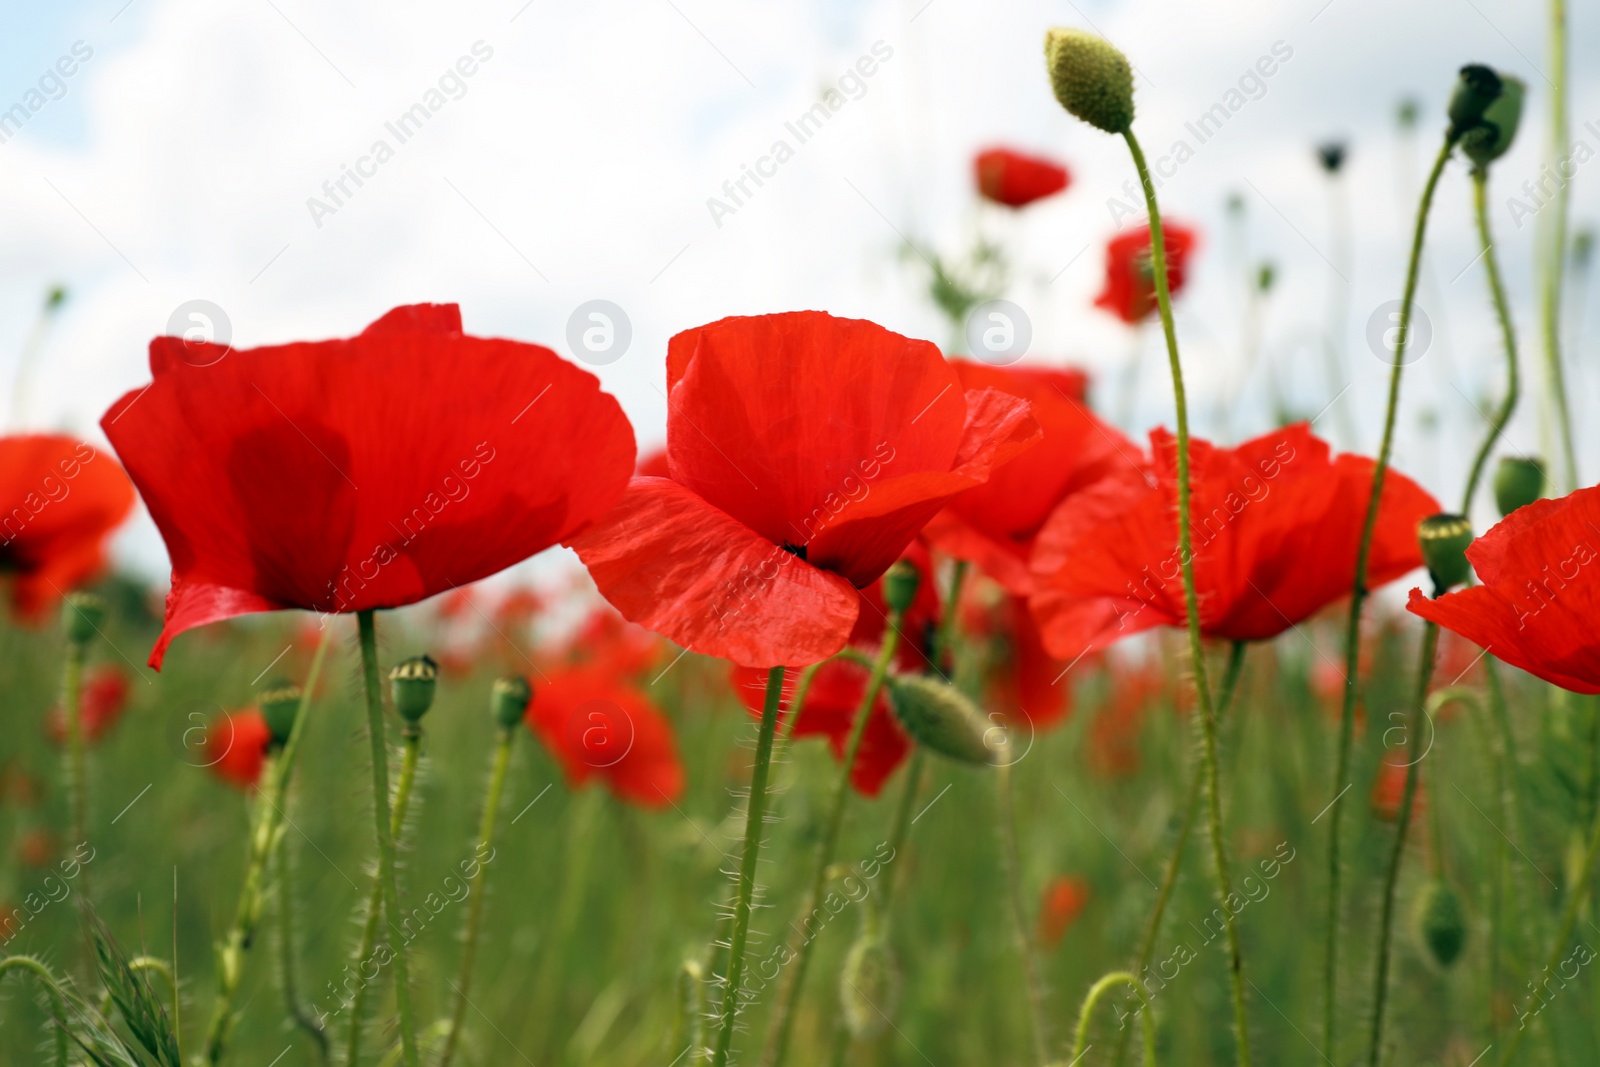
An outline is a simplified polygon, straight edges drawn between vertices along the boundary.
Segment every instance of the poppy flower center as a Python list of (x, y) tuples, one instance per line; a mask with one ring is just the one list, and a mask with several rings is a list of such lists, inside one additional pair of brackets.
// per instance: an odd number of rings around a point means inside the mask
[(792, 554), (803, 560), (807, 560), (807, 546), (803, 544), (796, 546), (786, 541), (780, 546), (783, 550)]

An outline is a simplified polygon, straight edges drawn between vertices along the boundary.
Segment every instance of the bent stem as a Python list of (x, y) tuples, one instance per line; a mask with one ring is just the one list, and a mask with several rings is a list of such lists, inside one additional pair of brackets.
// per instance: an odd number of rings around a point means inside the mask
[[(806, 935), (806, 921), (822, 899), (828, 871), (837, 843), (850, 790), (851, 777), (865, 731), (897, 649), (903, 612), (890, 611), (881, 645), (855, 716), (834, 786), (823, 834), (817, 845), (813, 876), (796, 924), (791, 925), (788, 947), (792, 964), (784, 973), (777, 992), (774, 1014), (768, 1024), (768, 1040), (761, 1061), (769, 1067), (781, 1067), (786, 1055), (796, 1009), (816, 937)], [(798, 718), (802, 706), (791, 702), (790, 724)]]
[(1567, 62), (1568, 58), (1566, 0), (1550, 0), (1551, 97), (1549, 150), (1552, 156), (1551, 165), (1556, 174), (1554, 213), (1549, 217), (1544, 242), (1544, 260), (1540, 274), (1542, 322), (1547, 383), (1561, 437), (1564, 461), (1564, 492), (1572, 492), (1580, 483), (1565, 384), (1565, 374), (1561, 348), (1561, 307), (1566, 259), (1570, 182), (1563, 172), (1563, 154), (1569, 143)]
[(1021, 887), (1020, 866), (1015, 827), (1015, 808), (1011, 763), (1008, 759), (997, 766), (998, 822), (1002, 848), (1002, 863), (1013, 927), (1013, 935), (1022, 965), (1028, 997), (1029, 1018), (1034, 1050), (1034, 1061), (1037, 1067), (1044, 1067), (1048, 1059), (1049, 1042), (1045, 1027), (1044, 1014), (1045, 992), (1029, 930)]
[(1507, 361), (1507, 392), (1490, 425), (1490, 429), (1473, 462), (1466, 485), (1461, 514), (1470, 517), (1472, 503), (1490, 453), (1515, 409), (1519, 396), (1519, 375), (1515, 332), (1495, 252), (1487, 209), (1487, 186), (1488, 172), (1486, 167), (1474, 167), (1471, 174), (1473, 184), (1474, 210), (1491, 295), (1501, 330)]
[(1439, 180), (1454, 148), (1457, 136), (1447, 134), (1423, 189), (1414, 230), (1398, 324), (1398, 334), (1390, 378), (1384, 426), (1356, 560), (1350, 608), (1345, 635), (1346, 662), (1336, 766), (1332, 788), (1336, 794), (1329, 808), (1328, 901), (1325, 922), (1323, 1013), (1323, 1049), (1335, 1050), (1335, 998), (1337, 983), (1340, 900), (1340, 829), (1344, 794), (1347, 790), (1358, 682), (1361, 613), (1368, 592), (1366, 584), (1370, 555), (1384, 482), (1392, 452), (1406, 348), (1429, 212)]
[[(439, 1067), (450, 1067), (463, 1025), (485, 900), (488, 864), (480, 860), (471, 885), (472, 898), (466, 922), (463, 953), (458, 977), (454, 985), (455, 999), (445, 1045), (439, 1061)], [(488, 781), (478, 837), (478, 850), (492, 849), (496, 821), (513, 744), (514, 728), (502, 728), (497, 740)]]
[(1424, 628), (1416, 688), (1407, 729), (1407, 754), (1409, 759), (1384, 890), (1377, 949), (1373, 1012), (1369, 1050), (1369, 1065), (1379, 1067), (1383, 1024), (1386, 1002), (1389, 957), (1395, 894), (1420, 771), (1418, 766), (1428, 751), (1421, 747), (1422, 725), (1427, 716), (1428, 694), (1439, 637), (1439, 627), (1430, 621)]
[(1141, 1010), (1145, 1067), (1156, 1067), (1155, 1032), (1152, 1006), (1145, 989), (1133, 973), (1121, 971), (1108, 973), (1096, 981), (1087, 992), (1080, 1010), (1070, 1064), (1077, 1064), (1087, 1052), (1087, 1038), (1093, 1012), (1098, 1003), (1111, 988), (1118, 984), (1125, 984), (1132, 988), (1141, 1004)]
[[(1152, 269), (1175, 395), (1177, 448), (1178, 550), (1183, 580), (1191, 662), (1201, 719), (1203, 767), (1208, 801), (1210, 835), (1219, 897), (1224, 915), (1240, 1067), (1248, 1067), (1251, 1060), (1243, 964), (1235, 914), (1227, 904), (1232, 894), (1222, 823), (1215, 716), (1206, 674), (1192, 552), (1189, 424), (1185, 387), (1170, 299), (1162, 225), (1154, 186), (1142, 150), (1130, 127), (1123, 132), (1136, 166), (1148, 210), (1151, 240)], [(1372, 515), (1368, 515), (1369, 539)]]
[(778, 709), (781, 700), (784, 666), (770, 668), (759, 733), (748, 802), (745, 836), (734, 909), (727, 973), (721, 1008), (721, 1021), (711, 1067), (726, 1067), (740, 1006), (745, 950), (753, 902), (756, 869), (759, 858), (764, 827), (767, 788)]
[[(395, 867), (395, 849), (389, 807), (387, 754), (373, 610), (363, 610), (358, 615), (372, 766), (374, 821), (378, 852), (378, 879), (381, 889), (383, 910), (392, 926), (397, 923), (400, 910)], [(397, 942), (393, 947), (396, 995), (403, 1063), (408, 1067), (417, 1067), (418, 1057), (410, 1000), (406, 945)], [(359, 1014), (354, 1025), (359, 1028)]]
[(49, 967), (40, 960), (31, 956), (13, 955), (0, 960), (0, 980), (13, 969), (27, 970), (47, 990), (51, 1001), (55, 1034), (54, 1045), (56, 1067), (69, 1067), (69, 1036), (67, 1028), (67, 1009), (68, 999)]

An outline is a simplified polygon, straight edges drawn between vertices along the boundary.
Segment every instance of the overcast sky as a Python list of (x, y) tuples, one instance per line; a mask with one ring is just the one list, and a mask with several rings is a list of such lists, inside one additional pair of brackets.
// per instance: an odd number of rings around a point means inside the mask
[[(64, 283), (72, 295), (46, 342), (22, 423), (101, 437), (95, 422), (114, 397), (147, 381), (146, 345), (188, 300), (223, 308), (236, 346), (350, 335), (396, 303), (459, 301), (469, 332), (540, 342), (568, 354), (567, 323), (579, 304), (603, 298), (625, 309), (633, 334), (626, 354), (596, 371), (629, 412), (644, 448), (664, 439), (663, 354), (672, 332), (729, 314), (818, 307), (945, 343), (951, 333), (925, 298), (926, 256), (958, 256), (980, 232), (1011, 248), (1014, 300), (1033, 322), (1029, 360), (1085, 365), (1099, 373), (1101, 407), (1116, 410), (1124, 367), (1141, 338), (1092, 305), (1131, 168), (1121, 142), (1074, 122), (1053, 103), (1040, 54), (1047, 26), (1094, 27), (1125, 49), (1138, 71), (1136, 128), (1153, 159), (1185, 140), (1194, 153), (1160, 189), (1166, 214), (1200, 227), (1203, 242), (1179, 315), (1201, 429), (1235, 438), (1268, 428), (1268, 363), (1293, 408), (1312, 415), (1349, 387), (1315, 426), (1340, 444), (1375, 449), (1386, 371), (1364, 340), (1370, 314), (1399, 293), (1415, 193), (1442, 134), (1444, 100), (1460, 63), (1482, 61), (1528, 80), (1530, 111), (1515, 150), (1494, 169), (1494, 224), (1523, 339), (1524, 369), (1538, 382), (1531, 221), (1518, 227), (1507, 202), (1545, 153), (1548, 57), (1541, 5), (1527, 0), (1219, 0), (1178, 5), (1168, 0), (829, 0), (738, 4), (722, 0), (463, 0), (453, 3), (275, 0), (98, 0), (92, 3), (8, 3), (0, 53), (0, 110), (48, 98), (0, 152), (0, 383), (9, 409), (18, 356), (47, 286)], [(1464, 455), (1503, 376), (1470, 217), (1466, 169), (1454, 164), (1441, 189), (1421, 296), (1434, 341), (1408, 378), (1398, 464), (1447, 501), (1459, 495)], [(995, 142), (1055, 156), (1074, 174), (1068, 193), (1016, 215), (974, 206), (969, 158)], [(1583, 57), (1597, 54), (1600, 26), (1581, 5), (1573, 29), (1573, 135), (1600, 151), (1600, 85)], [(1331, 222), (1331, 196), (1311, 146), (1334, 135), (1351, 140), (1347, 190), (1353, 238), (1347, 257)], [(1258, 261), (1274, 262), (1279, 282), (1261, 311), (1262, 361), (1244, 375), (1242, 277)], [(1148, 357), (1131, 422), (1138, 432), (1172, 417), (1153, 335), (1143, 337)], [(707, 207), (783, 139), (794, 152), (728, 214)], [(843, 105), (802, 144), (788, 127), (866, 56), (872, 75), (844, 81)], [(118, 543), (124, 558), (157, 576), (166, 568), (158, 537), (144, 515)], [(1329, 370), (1323, 348), (1332, 298), (1349, 302), (1344, 365)], [(1592, 408), (1599, 386), (1589, 344), (1573, 351), (1575, 407)], [(1574, 221), (1600, 217), (1600, 163), (1575, 177)], [(1531, 402), (1508, 435), (1514, 451), (1545, 450)], [(1185, 124), (1241, 97), (1220, 130), (1202, 143)], [(386, 127), (419, 103), (439, 106), (403, 143)], [(1414, 137), (1397, 132), (1396, 105), (1409, 95), (1422, 107)], [(1598, 428), (1586, 436), (1585, 481), (1600, 479)], [(350, 167), (369, 175), (333, 200), (323, 189)], [(1264, 56), (1274, 72), (1229, 96)], [(1243, 196), (1243, 226), (1230, 229), (1226, 200)], [(366, 159), (382, 139), (393, 157)]]

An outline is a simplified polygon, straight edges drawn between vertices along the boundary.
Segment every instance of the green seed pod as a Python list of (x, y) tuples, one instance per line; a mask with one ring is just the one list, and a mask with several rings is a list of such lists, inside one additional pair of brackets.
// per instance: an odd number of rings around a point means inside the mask
[(1457, 893), (1443, 879), (1432, 879), (1414, 904), (1413, 920), (1418, 936), (1432, 958), (1439, 966), (1448, 968), (1458, 959), (1465, 945), (1467, 928), (1463, 905)]
[(842, 969), (839, 988), (842, 1012), (851, 1036), (857, 1040), (868, 1040), (878, 1036), (886, 1027), (895, 1010), (901, 982), (898, 966), (890, 948), (881, 936), (864, 934), (850, 947)]
[(493, 683), (490, 700), (493, 718), (501, 728), (509, 730), (521, 722), (533, 698), (533, 687), (523, 675), (512, 675), (499, 678)]
[(98, 633), (106, 613), (105, 601), (91, 593), (73, 592), (65, 596), (65, 609), (63, 613), (63, 625), (68, 641), (80, 646), (87, 645)]
[(1077, 29), (1053, 28), (1046, 33), (1045, 50), (1049, 75), (1057, 101), (1072, 115), (1108, 133), (1123, 134), (1130, 128), (1134, 115), (1132, 69), (1125, 56), (1103, 38)]
[(1488, 109), (1501, 94), (1503, 81), (1492, 68), (1479, 64), (1469, 64), (1461, 68), (1448, 105), (1451, 135), (1459, 137), (1482, 123)]
[(286, 743), (291, 733), (297, 717), (303, 693), (301, 687), (282, 679), (275, 679), (258, 698), (258, 706), (275, 743), (281, 745)]
[(1465, 581), (1470, 573), (1470, 565), (1465, 556), (1465, 549), (1472, 543), (1473, 535), (1470, 521), (1463, 516), (1450, 514), (1437, 514), (1424, 519), (1418, 524), (1418, 538), (1424, 562), (1434, 583), (1436, 596)]
[(1509, 76), (1502, 76), (1500, 93), (1483, 114), (1481, 124), (1466, 132), (1462, 139), (1463, 152), (1480, 168), (1484, 167), (1507, 152), (1515, 139), (1522, 111), (1526, 87), (1522, 80)]
[(1003, 751), (1003, 735), (964, 694), (949, 684), (922, 676), (890, 676), (888, 683), (891, 706), (899, 723), (918, 744), (947, 757), (971, 764), (994, 764)]
[(399, 714), (409, 723), (418, 723), (431, 707), (435, 694), (438, 672), (437, 664), (428, 656), (422, 655), (409, 658), (395, 665), (389, 673), (392, 698)]
[(1502, 517), (1541, 498), (1544, 492), (1546, 474), (1543, 461), (1536, 457), (1513, 457), (1507, 456), (1500, 459), (1494, 478), (1494, 491), (1497, 507)]
[(902, 612), (908, 610), (915, 598), (921, 579), (920, 573), (914, 564), (907, 560), (901, 559), (892, 565), (883, 577), (883, 585), (885, 600), (892, 611)]

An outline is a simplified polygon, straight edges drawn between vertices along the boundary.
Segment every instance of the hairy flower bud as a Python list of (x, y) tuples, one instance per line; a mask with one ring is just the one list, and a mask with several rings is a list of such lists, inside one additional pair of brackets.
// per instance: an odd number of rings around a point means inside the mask
[(281, 745), (287, 742), (295, 724), (303, 694), (301, 687), (282, 679), (276, 679), (258, 697), (258, 707), (275, 743)]
[(1517, 457), (1505, 456), (1500, 459), (1494, 478), (1494, 492), (1498, 511), (1504, 516), (1541, 498), (1544, 492), (1546, 475), (1543, 461), (1536, 457)]
[(1003, 749), (1004, 736), (964, 694), (949, 684), (924, 676), (891, 676), (888, 682), (890, 704), (899, 723), (917, 743), (937, 753), (966, 763), (991, 764), (998, 760)]
[(909, 609), (915, 598), (921, 579), (920, 573), (910, 561), (902, 559), (893, 564), (883, 577), (884, 598), (892, 611), (903, 612)]
[(427, 655), (420, 655), (402, 661), (394, 666), (389, 673), (391, 693), (397, 712), (409, 723), (418, 723), (431, 707), (434, 699), (438, 674), (437, 664)]
[(1473, 539), (1472, 526), (1465, 516), (1450, 514), (1437, 514), (1424, 519), (1418, 524), (1418, 538), (1424, 562), (1435, 585), (1435, 597), (1465, 581), (1470, 573), (1470, 565), (1464, 554)]
[(1441, 967), (1450, 967), (1460, 955), (1465, 945), (1467, 928), (1463, 905), (1458, 894), (1444, 881), (1436, 878), (1428, 883), (1414, 905), (1413, 920), (1419, 938), (1434, 961)]
[(1509, 150), (1515, 138), (1521, 116), (1526, 86), (1522, 80), (1509, 76), (1501, 76), (1501, 92), (1484, 112), (1480, 124), (1467, 131), (1462, 138), (1462, 150), (1479, 168), (1483, 168)]
[(514, 728), (523, 718), (533, 698), (533, 689), (527, 678), (518, 674), (499, 678), (493, 683), (490, 699), (492, 715), (498, 725), (507, 730)]
[(1072, 115), (1108, 133), (1124, 133), (1130, 128), (1134, 115), (1132, 69), (1125, 56), (1103, 38), (1077, 29), (1053, 28), (1046, 33), (1045, 50), (1049, 75), (1057, 101)]
[(842, 1014), (852, 1037), (859, 1041), (876, 1037), (884, 1030), (893, 1014), (899, 994), (900, 974), (891, 949), (879, 934), (863, 934), (850, 948), (842, 968), (839, 986)]

